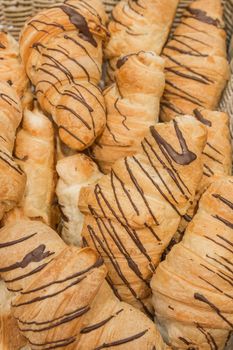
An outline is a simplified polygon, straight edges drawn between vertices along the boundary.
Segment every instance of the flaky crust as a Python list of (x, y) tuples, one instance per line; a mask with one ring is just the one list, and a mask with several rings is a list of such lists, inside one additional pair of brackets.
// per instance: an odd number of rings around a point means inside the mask
[[(152, 321), (139, 311), (117, 299), (105, 281), (107, 271), (102, 259), (98, 257), (97, 253), (88, 248), (80, 249), (73, 247), (67, 247), (57, 234), (47, 226), (39, 222), (27, 221), (18, 221), (3, 228), (0, 232), (0, 247), (5, 249), (0, 249), (0, 271), (8, 286), (18, 291), (18, 296), (12, 300), (12, 310), (22, 334), (27, 337), (32, 350), (44, 350), (51, 347), (64, 347), (68, 350), (97, 350), (119, 346), (123, 350), (128, 350), (131, 346), (136, 350), (150, 350), (155, 348), (159, 350), (168, 350)], [(16, 282), (10, 282), (13, 278)]]
[(233, 292), (231, 280), (232, 276), (232, 260), (233, 196), (233, 177), (224, 177), (212, 184), (202, 198), (199, 204), (199, 210), (188, 227), (182, 242), (174, 246), (164, 262), (160, 263), (152, 280), (151, 285), (153, 292), (153, 301), (156, 317), (165, 340), (176, 349), (189, 349), (191, 345), (194, 349), (209, 350), (210, 348), (223, 349), (233, 325)]
[(28, 79), (23, 65), (20, 60), (18, 43), (15, 40), (11, 35), (4, 32), (0, 32), (0, 63), (1, 61), (0, 70), (0, 80), (7, 83), (15, 89), (19, 97), (22, 98), (24, 95), (28, 87)]
[(98, 162), (101, 168), (105, 173), (109, 172), (115, 161), (121, 158), (135, 154), (143, 138), (147, 132), (149, 127), (158, 121), (160, 100), (165, 86), (164, 65), (164, 61), (158, 56), (152, 52), (146, 52), (142, 51), (137, 53), (122, 57), (118, 61), (115, 77), (116, 83), (112, 84), (105, 92), (104, 95), (107, 111), (107, 124), (103, 133), (94, 146), (93, 151), (93, 156)]
[(163, 56), (166, 62), (165, 72), (166, 76), (166, 86), (161, 105), (161, 119), (167, 121), (172, 119), (178, 114), (192, 114), (195, 108), (204, 108), (214, 110), (217, 108), (223, 90), (229, 77), (229, 66), (226, 57), (226, 35), (223, 26), (223, 16), (221, 4), (221, 0), (198, 0), (193, 2), (184, 14), (181, 23), (177, 28), (172, 39), (166, 45), (163, 51)]
[(215, 181), (218, 176), (231, 175), (232, 165), (232, 150), (229, 123), (229, 117), (226, 113), (201, 109), (194, 110), (194, 114), (198, 120), (204, 124), (207, 128), (208, 135), (207, 136), (207, 142), (202, 155), (203, 163), (203, 177), (197, 189), (195, 200), (184, 217), (183, 217), (178, 230), (178, 233), (174, 240), (179, 241), (183, 234), (188, 224), (191, 220), (197, 209), (198, 201), (203, 193), (213, 181)]
[(15, 154), (21, 167), (27, 176), (27, 181), (25, 193), (21, 205), (24, 215), (29, 218), (39, 219), (50, 225), (51, 223), (51, 205), (54, 197), (55, 187), (55, 178), (54, 174), (55, 170), (54, 157), (55, 153), (54, 138), (54, 131), (51, 121), (37, 109), (32, 110), (34, 111), (25, 110), (24, 113), (22, 128), (17, 135), (15, 149)]
[(26, 339), (21, 335), (17, 326), (17, 322), (13, 316), (11, 308), (11, 301), (14, 296), (14, 294), (8, 291), (4, 282), (0, 279), (0, 349), (5, 350), (21, 350), (23, 346), (27, 343)]
[(96, 164), (84, 154), (77, 154), (72, 156), (64, 158), (58, 161), (56, 167), (59, 178), (56, 189), (56, 193), (58, 198), (60, 209), (62, 213), (62, 231), (61, 233), (62, 237), (66, 243), (81, 246), (81, 234), (83, 223), (83, 216), (78, 207), (78, 203), (81, 187), (97, 182), (103, 175), (99, 170)]
[(54, 121), (58, 127), (59, 135), (63, 142), (70, 147), (81, 151), (91, 145), (104, 128), (106, 119), (104, 102), (102, 94), (98, 85), (101, 78), (102, 52), (102, 43), (106, 37), (105, 21), (106, 17), (103, 6), (100, 0), (94, 0), (88, 1), (88, 6), (84, 0), (70, 0), (62, 4), (41, 12), (26, 23), (21, 36), (20, 45), (20, 50), (23, 62), (25, 64), (27, 73), (30, 79), (35, 86), (38, 100), (43, 110), (52, 115)]
[(134, 156), (118, 160), (114, 165), (110, 173), (102, 178), (97, 184), (82, 189), (79, 202), (79, 208), (85, 215), (83, 232), (84, 244), (95, 248), (104, 258), (109, 271), (108, 282), (113, 285), (123, 300), (139, 307), (150, 315), (150, 309), (146, 299), (151, 295), (148, 282), (164, 250), (177, 230), (180, 220), (180, 216), (184, 215), (194, 197), (195, 192), (202, 175), (201, 155), (206, 139), (206, 131), (204, 126), (191, 117), (183, 116), (168, 124), (158, 124), (151, 128), (143, 141), (139, 152)]
[(14, 145), (15, 136), (17, 127), (18, 127), (22, 117), (21, 104), (19, 98), (13, 88), (6, 83), (0, 83), (0, 220), (4, 213), (12, 209), (21, 199), (23, 195), (25, 186), (26, 178), (22, 170), (12, 156), (12, 152)]
[(166, 41), (175, 13), (178, 2), (178, 0), (169, 0), (165, 1), (157, 0), (141, 0), (137, 1), (131, 0), (121, 0), (112, 11), (112, 19), (108, 25), (108, 29), (110, 33), (110, 39), (106, 47), (105, 54), (108, 61), (108, 65), (107, 74), (110, 81), (114, 81), (114, 73), (117, 61), (120, 56), (143, 50), (146, 51), (151, 51), (159, 55)]

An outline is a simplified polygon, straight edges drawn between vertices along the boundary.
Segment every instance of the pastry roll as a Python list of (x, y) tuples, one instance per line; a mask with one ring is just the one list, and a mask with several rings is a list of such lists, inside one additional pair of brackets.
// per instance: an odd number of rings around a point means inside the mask
[(175, 15), (176, 8), (178, 4), (179, 0), (169, 0), (165, 1), (157, 0), (142, 0), (138, 1), (130, 0), (122, 0), (114, 7), (112, 14), (112, 19), (108, 25), (108, 29), (110, 33), (110, 39), (107, 44), (105, 52), (108, 62), (107, 77), (110, 81), (114, 81), (114, 73), (117, 61), (122, 55), (126, 55), (140, 51), (151, 51), (159, 55), (167, 39), (172, 22)]
[(0, 87), (0, 219), (3, 217), (4, 213), (15, 207), (21, 200), (24, 192), (26, 179), (25, 174), (12, 156), (12, 153), (14, 145), (16, 130), (21, 121), (22, 115), (21, 104), (18, 96), (12, 87), (5, 83), (0, 82)]
[(28, 79), (24, 68), (19, 55), (19, 49), (18, 44), (14, 38), (11, 35), (4, 32), (0, 32), (0, 63), (1, 61), (0, 70), (0, 80), (6, 82), (15, 89), (19, 97), (22, 98), (25, 94), (27, 90), (28, 86)]
[(199, 121), (206, 125), (208, 134), (207, 138), (207, 142), (202, 154), (203, 164), (203, 177), (198, 187), (196, 197), (194, 202), (189, 209), (186, 215), (182, 219), (176, 239), (179, 241), (184, 231), (194, 214), (197, 206), (197, 203), (203, 193), (211, 183), (215, 180), (217, 176), (224, 175), (231, 175), (232, 165), (232, 150), (229, 123), (229, 117), (226, 113), (199, 109), (195, 109), (194, 114)]
[(103, 130), (106, 120), (106, 112), (103, 97), (99, 85), (101, 77), (102, 55), (102, 45), (107, 33), (105, 26), (106, 16), (102, 2), (98, 0), (92, 0), (87, 3), (83, 0), (70, 0), (62, 4), (41, 12), (28, 20), (22, 32), (20, 43), (20, 50), (22, 59), (29, 77), (35, 87), (38, 100), (41, 107), (45, 112), (51, 115), (58, 129), (59, 135), (62, 141), (71, 148), (78, 150), (83, 150), (92, 144), (96, 138)]
[(90, 184), (97, 182), (103, 175), (98, 169), (97, 165), (89, 158), (83, 154), (76, 154), (59, 160), (56, 166), (59, 178), (56, 190), (60, 209), (62, 214), (62, 231), (61, 233), (62, 237), (66, 243), (81, 246), (81, 234), (83, 223), (83, 215), (77, 206), (81, 188)]
[(25, 110), (24, 115), (22, 128), (17, 135), (15, 149), (15, 154), (21, 167), (27, 176), (27, 181), (25, 193), (21, 205), (24, 215), (29, 218), (40, 219), (47, 224), (51, 224), (51, 207), (54, 196), (55, 188), (55, 161), (54, 156), (55, 152), (54, 141), (54, 133), (51, 121), (37, 109), (32, 110), (34, 111)]
[(187, 350), (191, 348), (205, 350), (215, 349), (223, 350), (228, 341), (233, 325), (233, 298), (232, 277), (233, 205), (233, 177), (223, 177), (212, 184), (203, 196), (200, 202), (198, 211), (187, 229), (182, 242), (174, 246), (164, 262), (160, 263), (151, 282), (156, 319), (165, 341), (176, 349)]
[(20, 331), (28, 340), (32, 350), (42, 350), (54, 348), (65, 348), (69, 350), (99, 350), (119, 346), (123, 350), (127, 350), (131, 347), (136, 350), (146, 349), (169, 350), (152, 322), (144, 314), (119, 300), (105, 281), (107, 270), (98, 254), (89, 248), (80, 249), (75, 247), (68, 247), (55, 232), (41, 222), (33, 221), (18, 221), (3, 228), (0, 233), (0, 272), (8, 287), (14, 289), (17, 295), (11, 302), (13, 314), (17, 321)]
[(160, 100), (165, 86), (164, 65), (164, 61), (158, 56), (152, 52), (147, 52), (142, 51), (120, 58), (117, 63), (117, 68), (115, 76), (116, 82), (106, 89), (104, 95), (107, 111), (107, 124), (103, 133), (94, 146), (93, 151), (93, 156), (98, 162), (101, 168), (105, 173), (109, 172), (111, 167), (115, 161), (123, 157), (135, 154), (143, 138), (147, 132), (149, 127), (158, 121)]
[(122, 299), (144, 310), (147, 314), (151, 314), (149, 302), (150, 294), (149, 281), (159, 261), (161, 256), (177, 229), (182, 215), (184, 215), (194, 197), (196, 189), (201, 179), (202, 173), (201, 155), (206, 141), (206, 127), (191, 117), (183, 116), (169, 123), (158, 124), (150, 127), (136, 155), (118, 160), (114, 165), (110, 173), (99, 180), (97, 184), (82, 188), (79, 201), (79, 208), (85, 216), (83, 232), (82, 232), (84, 244), (94, 248), (102, 255), (109, 270), (108, 283), (113, 286)]
[(223, 28), (223, 16), (221, 4), (221, 0), (198, 0), (193, 2), (184, 13), (181, 23), (176, 29), (172, 38), (166, 45), (163, 51), (163, 56), (166, 62), (165, 72), (166, 78), (166, 86), (163, 98), (161, 104), (161, 119), (165, 121), (171, 120), (178, 114), (192, 114), (195, 108), (203, 108), (213, 110), (217, 108), (222, 92), (229, 77), (229, 67), (226, 56), (226, 34)]

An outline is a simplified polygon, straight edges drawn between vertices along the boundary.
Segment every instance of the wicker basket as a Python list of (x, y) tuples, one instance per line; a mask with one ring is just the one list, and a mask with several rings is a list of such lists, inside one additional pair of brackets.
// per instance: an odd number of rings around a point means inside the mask
[[(54, 4), (58, 4), (64, 2), (64, 0), (0, 0), (0, 30), (4, 30), (9, 31), (17, 40), (21, 29), (26, 19), (42, 9), (51, 8)], [(231, 77), (223, 94), (219, 107), (220, 110), (227, 112), (231, 118), (231, 127), (232, 141), (233, 139), (233, 37), (232, 39), (233, 31), (233, 0), (222, 0), (224, 8), (224, 13), (227, 35), (227, 43), (229, 56), (229, 60), (231, 63)], [(179, 24), (182, 14), (185, 9), (193, 0), (180, 0), (180, 3), (178, 7), (177, 14), (172, 27), (171, 36), (174, 31), (175, 27)], [(110, 13), (112, 9), (119, 0), (103, 0), (103, 2), (106, 7), (107, 12)], [(233, 339), (231, 340), (226, 350), (233, 350)], [(31, 348), (24, 348), (27, 350)]]

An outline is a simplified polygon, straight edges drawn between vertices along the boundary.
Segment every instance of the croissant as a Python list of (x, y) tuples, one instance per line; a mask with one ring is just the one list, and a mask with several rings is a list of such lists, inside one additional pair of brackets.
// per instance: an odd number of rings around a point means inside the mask
[(223, 27), (221, 0), (198, 0), (191, 3), (187, 10), (183, 15), (181, 23), (175, 31), (172, 40), (169, 40), (163, 51), (163, 56), (166, 62), (165, 68), (166, 84), (164, 95), (161, 104), (161, 119), (165, 121), (170, 120), (178, 114), (191, 114), (195, 108), (203, 108), (215, 110), (218, 105), (223, 90), (229, 77), (229, 66), (226, 57), (226, 34)]
[(116, 82), (106, 89), (104, 95), (107, 111), (107, 123), (106, 128), (94, 147), (93, 152), (93, 156), (98, 162), (102, 170), (107, 173), (116, 160), (125, 156), (129, 156), (135, 154), (139, 146), (141, 141), (147, 132), (149, 127), (158, 121), (160, 100), (165, 86), (165, 79), (163, 71), (164, 67), (164, 61), (154, 53), (141, 51), (135, 54), (125, 56), (118, 60), (115, 76)]
[(96, 138), (103, 130), (106, 120), (106, 114), (103, 97), (98, 85), (101, 78), (102, 52), (102, 43), (106, 37), (105, 21), (106, 17), (103, 6), (100, 0), (91, 0), (87, 2), (83, 0), (70, 0), (62, 4), (41, 12), (27, 22), (22, 32), (20, 43), (20, 52), (28, 75), (36, 89), (37, 98), (42, 109), (47, 113), (51, 115), (58, 128), (59, 135), (62, 141), (71, 148), (78, 150), (83, 150), (92, 144)]
[(29, 218), (40, 219), (46, 223), (51, 225), (51, 205), (53, 200), (55, 189), (55, 178), (54, 174), (55, 170), (54, 159), (54, 133), (52, 124), (46, 116), (41, 113), (37, 108), (32, 111), (26, 110), (25, 109), (22, 128), (17, 135), (15, 149), (15, 154), (21, 167), (27, 176), (26, 190), (21, 205), (25, 216)]
[(214, 111), (204, 110), (199, 108), (199, 109), (194, 110), (194, 114), (199, 121), (206, 125), (208, 133), (207, 138), (207, 142), (202, 155), (203, 163), (203, 177), (198, 187), (196, 197), (194, 202), (189, 209), (186, 215), (182, 219), (175, 241), (180, 240), (188, 224), (191, 220), (196, 210), (197, 203), (203, 193), (218, 175), (231, 175), (232, 165), (232, 151), (229, 124), (229, 117), (226, 113)]
[(116, 64), (121, 55), (127, 55), (132, 53), (142, 51), (151, 51), (159, 55), (166, 41), (176, 10), (179, 0), (169, 0), (165, 1), (157, 0), (142, 0), (138, 1), (132, 0), (122, 0), (114, 7), (112, 14), (112, 19), (108, 25), (108, 29), (110, 33), (110, 39), (105, 50), (106, 59), (108, 60), (107, 77), (110, 81), (114, 81), (114, 73), (116, 68)]
[(6, 83), (0, 82), (0, 219), (2, 218), (4, 213), (10, 210), (20, 202), (24, 192), (26, 179), (25, 175), (20, 167), (12, 156), (16, 131), (21, 121), (22, 116), (21, 105), (19, 98), (13, 88)]
[(123, 350), (127, 350), (131, 346), (136, 350), (151, 350), (155, 349), (162, 350), (168, 350), (152, 321), (139, 311), (120, 301), (114, 294), (105, 281), (107, 271), (102, 259), (93, 251), (89, 248), (79, 249), (75, 247), (68, 247), (54, 231), (41, 222), (35, 221), (26, 221), (22, 220), (4, 227), (0, 232), (0, 272), (10, 290), (14, 290), (17, 295), (12, 301), (12, 310), (21, 332), (28, 340), (32, 350), (43, 350), (59, 348), (86, 350), (98, 350), (118, 346)]
[(191, 223), (189, 224), (182, 242), (174, 246), (166, 259), (159, 265), (151, 282), (156, 318), (165, 340), (176, 349), (198, 349), (205, 350), (214, 349), (223, 350), (233, 326), (233, 314), (232, 263), (233, 193), (233, 177), (223, 177), (211, 185), (200, 201), (198, 211)]
[(0, 80), (6, 82), (15, 89), (20, 98), (24, 96), (27, 90), (28, 86), (28, 79), (25, 71), (20, 59), (19, 54), (19, 49), (18, 44), (14, 38), (11, 35), (4, 32), (0, 32), (0, 58), (1, 62), (0, 69)]
[(177, 119), (167, 124), (159, 124), (151, 126), (141, 145), (139, 151), (136, 155), (118, 160), (114, 165), (110, 173), (101, 178), (97, 184), (81, 189), (79, 201), (79, 208), (85, 216), (82, 234), (84, 244), (96, 249), (104, 259), (109, 271), (108, 283), (112, 285), (123, 300), (140, 308), (150, 315), (150, 294), (149, 281), (162, 254), (177, 230), (181, 217), (186, 211), (194, 197), (195, 192), (202, 175), (201, 155), (206, 139), (206, 130), (204, 126), (193, 118), (177, 117)]
[(81, 246), (81, 234), (83, 223), (83, 216), (77, 206), (81, 188), (88, 185), (96, 182), (103, 176), (98, 169), (97, 165), (89, 158), (83, 154), (76, 154), (59, 160), (56, 167), (59, 177), (57, 185), (56, 192), (58, 198), (60, 209), (62, 213), (62, 230), (61, 235), (66, 243)]

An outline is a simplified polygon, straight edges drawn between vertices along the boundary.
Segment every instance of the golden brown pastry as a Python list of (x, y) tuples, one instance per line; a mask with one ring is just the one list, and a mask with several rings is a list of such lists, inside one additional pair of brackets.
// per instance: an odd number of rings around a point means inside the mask
[(37, 98), (43, 110), (51, 115), (58, 128), (59, 136), (65, 144), (74, 149), (83, 150), (92, 144), (96, 138), (103, 130), (106, 120), (106, 113), (102, 94), (98, 85), (101, 78), (102, 52), (102, 44), (106, 37), (106, 30), (105, 26), (106, 16), (103, 5), (100, 0), (91, 0), (87, 3), (83, 0), (69, 0), (63, 4), (41, 12), (26, 23), (21, 36), (20, 45), (21, 56), (28, 75), (36, 89)]
[(136, 155), (118, 160), (114, 165), (110, 173), (102, 178), (97, 184), (81, 189), (79, 204), (80, 211), (85, 214), (84, 227), (82, 232), (84, 244), (92, 247), (98, 251), (104, 259), (109, 271), (108, 281), (117, 291), (123, 300), (143, 309), (146, 313), (150, 314), (150, 308), (148, 304), (150, 296), (149, 280), (163, 253), (177, 229), (182, 215), (184, 215), (193, 199), (202, 174), (201, 154), (206, 140), (206, 128), (192, 117), (183, 116), (169, 123), (158, 124), (150, 127), (149, 131), (142, 142), (141, 147)]
[(232, 165), (232, 150), (229, 123), (229, 117), (226, 113), (214, 111), (204, 110), (199, 108), (194, 110), (195, 117), (207, 127), (208, 136), (207, 137), (207, 142), (202, 155), (203, 163), (203, 177), (198, 187), (196, 197), (194, 202), (186, 214), (183, 218), (179, 227), (177, 238), (175, 239), (179, 241), (183, 234), (185, 229), (195, 213), (198, 201), (203, 193), (218, 175), (231, 175)]
[(166, 86), (161, 105), (161, 119), (166, 121), (170, 120), (178, 114), (191, 114), (195, 108), (204, 108), (214, 110), (218, 105), (223, 90), (229, 77), (229, 66), (226, 57), (226, 35), (223, 26), (221, 0), (199, 0), (192, 2), (184, 14), (180, 25), (176, 29), (172, 39), (167, 44), (163, 52), (163, 56), (166, 61), (166, 66), (165, 70), (166, 78)]
[(172, 345), (174, 349), (223, 350), (233, 326), (233, 313), (232, 260), (233, 222), (233, 177), (223, 177), (212, 184), (203, 196), (199, 204), (199, 210), (188, 227), (182, 242), (174, 246), (164, 262), (160, 263), (152, 280), (151, 285), (153, 292), (153, 304), (155, 308), (156, 320), (166, 342)]
[(147, 52), (141, 51), (137, 53), (122, 57), (117, 63), (117, 69), (115, 75), (116, 82), (106, 89), (104, 95), (107, 111), (107, 124), (105, 130), (98, 140), (93, 150), (93, 156), (98, 162), (102, 170), (107, 173), (115, 161), (123, 157), (135, 154), (143, 138), (147, 132), (149, 127), (158, 121), (160, 101), (165, 86), (164, 65), (164, 61), (158, 56), (152, 52)]
[(103, 0), (103, 4), (105, 5), (106, 12), (109, 14), (111, 14), (111, 12), (115, 6), (120, 0)]
[(7, 83), (15, 89), (20, 98), (22, 98), (26, 92), (28, 88), (28, 79), (20, 58), (19, 55), (19, 49), (18, 44), (15, 40), (11, 35), (4, 32), (0, 32), (0, 81)]
[(14, 145), (16, 130), (20, 123), (22, 117), (21, 104), (19, 98), (13, 88), (6, 83), (1, 82), (0, 85), (0, 220), (4, 213), (10, 210), (19, 203), (23, 195), (25, 186), (26, 178), (22, 170), (15, 160), (12, 156), (12, 152)]
[(152, 321), (139, 311), (128, 305), (119, 301), (105, 281), (107, 271), (102, 258), (89, 248), (79, 249), (75, 247), (68, 247), (55, 232), (41, 222), (33, 221), (18, 221), (3, 228), (0, 232), (0, 272), (8, 287), (16, 291), (18, 295), (12, 302), (12, 310), (22, 334), (27, 338), (32, 350), (43, 350), (57, 348), (64, 348), (68, 350), (99, 350), (118, 346), (123, 350), (127, 350), (131, 347), (136, 350), (168, 350)]
[(62, 212), (62, 231), (61, 233), (62, 237), (66, 243), (81, 246), (81, 233), (83, 225), (83, 215), (77, 206), (81, 188), (90, 184), (97, 182), (103, 175), (99, 170), (96, 164), (84, 154), (76, 154), (59, 160), (56, 167), (59, 177), (56, 192), (61, 212)]
[(176, 8), (178, 4), (178, 0), (169, 0), (165, 1), (157, 0), (122, 0), (114, 7), (112, 14), (112, 19), (109, 24), (108, 27), (110, 34), (110, 39), (106, 47), (105, 53), (108, 61), (107, 77), (110, 81), (114, 81), (114, 73), (117, 61), (122, 55), (126, 55), (143, 50), (144, 51), (151, 51), (159, 55), (165, 43), (175, 14)]
[(11, 301), (14, 295), (14, 294), (8, 291), (4, 282), (0, 280), (0, 350), (18, 350), (22, 348), (27, 342), (25, 338), (21, 335), (17, 326), (17, 322), (12, 314), (11, 305)]
[(24, 215), (29, 218), (40, 219), (44, 222), (50, 225), (51, 223), (51, 205), (54, 197), (55, 187), (55, 161), (54, 156), (55, 152), (54, 139), (54, 131), (51, 121), (37, 109), (32, 110), (34, 111), (25, 110), (24, 113), (22, 128), (17, 135), (15, 149), (15, 154), (21, 167), (27, 176), (27, 181), (25, 193), (21, 205)]

